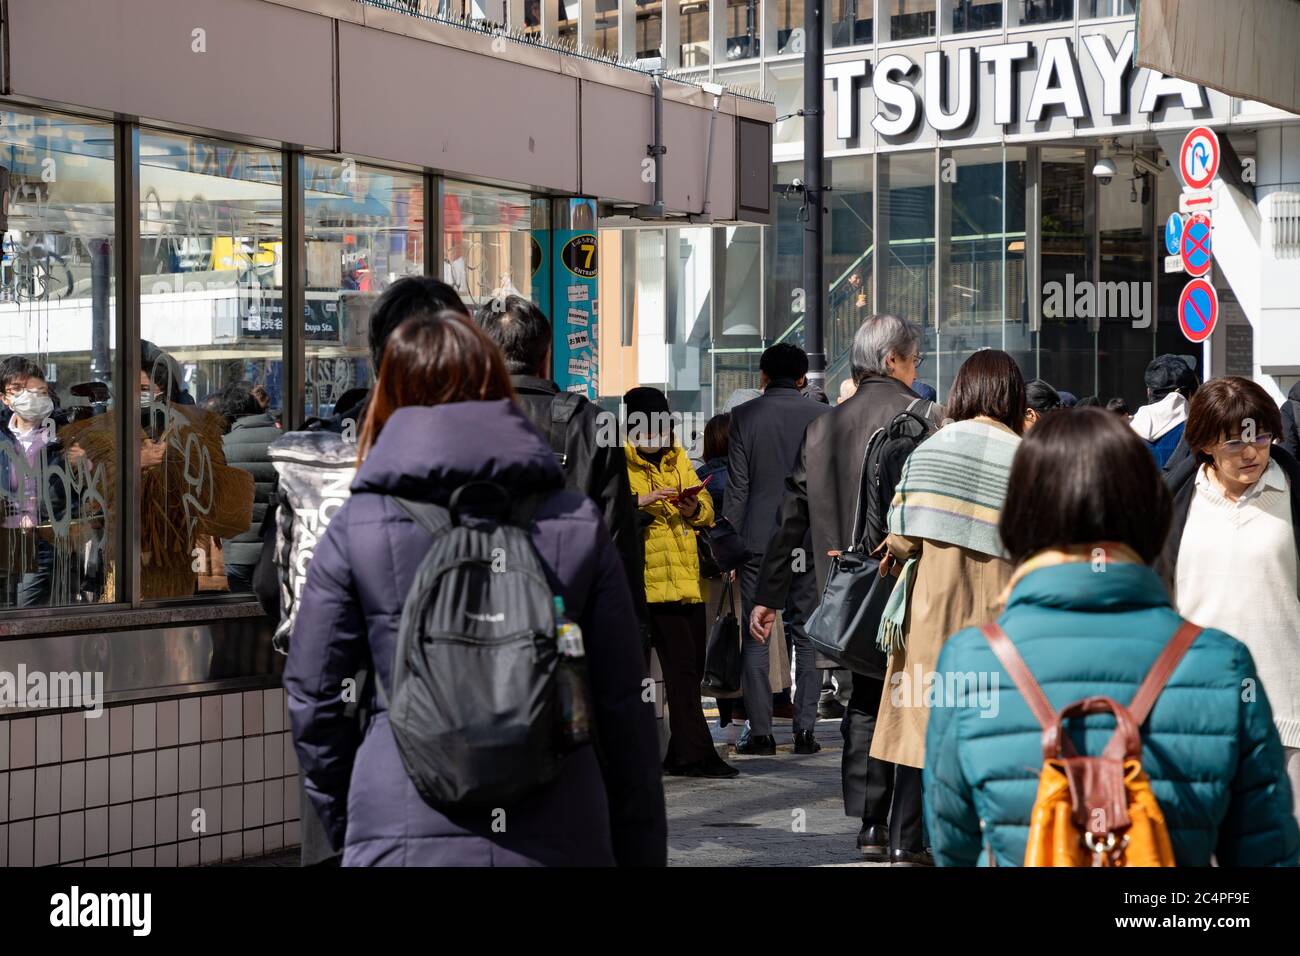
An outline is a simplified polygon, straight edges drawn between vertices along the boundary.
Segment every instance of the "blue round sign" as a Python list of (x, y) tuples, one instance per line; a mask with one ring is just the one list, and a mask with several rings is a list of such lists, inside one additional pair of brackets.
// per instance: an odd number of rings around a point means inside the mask
[(1188, 219), (1180, 243), (1181, 256), (1186, 272), (1193, 277), (1203, 276), (1210, 270), (1212, 263), (1212, 231), (1210, 218), (1202, 214), (1195, 214)]
[(1182, 214), (1175, 212), (1170, 215), (1165, 226), (1164, 236), (1167, 254), (1172, 256), (1180, 253), (1180, 245), (1184, 224)]

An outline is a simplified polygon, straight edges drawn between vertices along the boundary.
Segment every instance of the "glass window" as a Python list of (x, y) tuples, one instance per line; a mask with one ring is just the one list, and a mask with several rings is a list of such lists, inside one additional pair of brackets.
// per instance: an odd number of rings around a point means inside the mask
[(1002, 10), (1003, 0), (944, 0), (945, 16), (943, 31), (946, 34), (956, 34), (979, 31), (999, 29), (1002, 25)]
[(882, 286), (880, 298), (881, 310), (917, 322), (923, 327), (929, 363), (935, 362), (932, 300), (934, 292), (935, 220), (934, 152), (901, 154), (884, 154), (879, 157), (881, 179), (878, 195), (882, 228), (887, 256), (878, 266)]
[(306, 414), (323, 417), (347, 410), (356, 403), (347, 393), (370, 387), (372, 373), (368, 344), (370, 311), (379, 295), (398, 278), (424, 273), (424, 184), (422, 176), (362, 165), (350, 160), (308, 158), (304, 165), (304, 211), (307, 283), (304, 321), (306, 348)]
[(830, 47), (835, 48), (869, 44), (873, 42), (873, 8), (874, 0), (831, 0), (830, 12), (831, 20), (831, 34)]
[(1154, 221), (1154, 188), (1147, 175), (1132, 176), (1133, 169), (1121, 161), (1117, 165), (1117, 175), (1105, 186), (1098, 181), (1098, 220), (1100, 251), (1100, 279), (1095, 302), (1101, 314), (1096, 324), (1098, 336), (1098, 395), (1103, 402), (1112, 397), (1124, 397), (1133, 409), (1146, 397), (1142, 373), (1156, 352), (1153, 326), (1154, 308), (1148, 313), (1153, 292), (1153, 231), (1147, 224)]
[(524, 0), (523, 6), (524, 16), (523, 33), (533, 38), (539, 36), (541, 31), (541, 0)]
[(578, 25), (580, 5), (579, 0), (548, 0), (558, 4), (558, 16), (557, 21), (558, 31), (557, 42), (572, 49), (577, 49), (578, 33)]
[(679, 20), (681, 68), (687, 68), (707, 66), (710, 61), (709, 3), (705, 0), (696, 0), (696, 2), (682, 2), (680, 6)]
[[(443, 253), (443, 278), (457, 290), (472, 309), (500, 295), (518, 294), (528, 299), (532, 294), (532, 200), (528, 194), (447, 180), (442, 203)], [(587, 223), (573, 228), (592, 228), (595, 223)]]
[(259, 522), (271, 494), (268, 480), (255, 496), (255, 476), (266, 469), (265, 445), (274, 437), (282, 396), (283, 289), (282, 158), (278, 151), (185, 135), (143, 131), (140, 136), (140, 288), (142, 440), (139, 494), (141, 513), (141, 595), (147, 599), (187, 597), (202, 591), (250, 590), (251, 572), (260, 551)]
[[(798, 292), (802, 287), (802, 265), (803, 221), (801, 217), (802, 194), (789, 190), (789, 185), (795, 178), (802, 178), (802, 164), (797, 162), (778, 163), (773, 170), (773, 223), (767, 228), (766, 255), (766, 276), (768, 300), (766, 338), (771, 341), (789, 341), (803, 345), (805, 298)], [(825, 270), (832, 271), (828, 263)]]
[(636, 23), (635, 54), (637, 58), (647, 59), (662, 56), (662, 0), (637, 0), (636, 9)]
[(887, 23), (888, 34), (881, 37), (882, 41), (897, 41), (930, 37), (936, 36), (936, 0), (879, 0), (882, 17), (888, 12)]
[(1095, 337), (1091, 318), (1078, 316), (1076, 290), (1081, 288), (1080, 283), (1092, 281), (1091, 244), (1085, 214), (1085, 197), (1089, 172), (1086, 152), (1081, 149), (1043, 149), (1041, 163), (1041, 290), (1035, 290), (1042, 298), (1042, 318), (1039, 336), (1039, 376), (1058, 389), (1065, 389), (1080, 397), (1096, 394)]
[(0, 346), (3, 350), (3, 404), (0, 408), (0, 608), (61, 606), (121, 599), (114, 591), (117, 445), (113, 404), (122, 394), (113, 376), (114, 267), (115, 262), (113, 126), (46, 111), (0, 110), (0, 192), (8, 202), (0, 211)]
[(776, 50), (777, 54), (800, 53), (805, 49), (804, 34), (804, 21), (805, 15), (804, 0), (769, 0), (775, 4), (776, 28)]
[(1010, 25), (1033, 25), (1069, 21), (1074, 18), (1074, 0), (1007, 0)]
[[(664, 249), (666, 253), (665, 340), (668, 347), (667, 385), (672, 409), (677, 412), (708, 413), (713, 409), (712, 382), (713, 340), (711, 326), (712, 252), (712, 229), (706, 228), (666, 229)], [(681, 438), (685, 447), (694, 448), (702, 439), (702, 429), (698, 435), (683, 434)]]
[(833, 397), (837, 396), (840, 382), (851, 375), (850, 356), (852, 339), (862, 321), (872, 313), (875, 242), (873, 229), (874, 199), (874, 170), (872, 156), (839, 157), (831, 161), (831, 190), (826, 196), (825, 204), (829, 210), (824, 224), (825, 250), (825, 276), (828, 286), (825, 326), (828, 356), (827, 392)]
[(1134, 0), (1080, 0), (1080, 19), (1090, 19), (1133, 15), (1135, 11), (1135, 5)]
[(726, 0), (726, 19), (725, 58), (729, 61), (758, 57), (761, 32), (761, 14), (759, 0)]
[(595, 0), (594, 24), (596, 49), (612, 57), (619, 57), (619, 29), (618, 0)]

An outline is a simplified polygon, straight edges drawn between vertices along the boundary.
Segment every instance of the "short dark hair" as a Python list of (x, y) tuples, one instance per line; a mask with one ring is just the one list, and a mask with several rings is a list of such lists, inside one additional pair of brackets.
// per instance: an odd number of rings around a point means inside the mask
[(1041, 413), (1056, 409), (1061, 407), (1061, 398), (1058, 392), (1048, 383), (1040, 379), (1035, 379), (1028, 382), (1025, 387), (1027, 407)]
[(418, 314), (431, 316), (446, 310), (456, 311), (468, 317), (470, 313), (453, 287), (434, 277), (408, 276), (395, 281), (378, 299), (370, 315), (368, 338), (369, 349), (376, 374), (381, 365), (385, 346), (392, 333), (404, 320)]
[(1106, 410), (1122, 415), (1126, 415), (1130, 414), (1130, 409), (1126, 400), (1122, 397), (1115, 397), (1108, 400), (1105, 405)]
[(13, 355), (0, 362), (0, 388), (6, 389), (12, 384), (17, 381), (35, 377), (45, 381), (46, 379), (43, 367), (26, 356), (20, 355)]
[(950, 388), (947, 407), (947, 416), (956, 422), (983, 416), (993, 418), (1019, 434), (1023, 431), (1026, 402), (1025, 382), (1017, 364), (1009, 354), (1001, 350), (983, 349), (972, 354), (961, 365)]
[(1189, 448), (1201, 462), (1210, 462), (1213, 458), (1202, 451), (1224, 438), (1237, 439), (1247, 427), (1247, 421), (1253, 422), (1255, 434), (1270, 434), (1280, 439), (1283, 433), (1281, 415), (1277, 406), (1265, 390), (1252, 380), (1241, 377), (1231, 376), (1213, 379), (1197, 389), (1190, 402), (1183, 436)]
[(546, 316), (538, 306), (529, 300), (512, 294), (503, 300), (493, 300), (480, 307), (475, 316), (476, 323), (501, 350), (511, 374), (536, 374), (542, 367), (552, 343), (552, 327)]
[(731, 418), (729, 413), (722, 413), (712, 417), (705, 426), (703, 444), (703, 456), (706, 461), (727, 455), (729, 451), (729, 433)]
[(783, 342), (771, 346), (762, 353), (760, 360), (760, 370), (771, 380), (786, 380), (797, 381), (807, 375), (809, 364), (807, 353), (801, 348), (791, 343)]
[(232, 425), (241, 418), (262, 413), (263, 409), (253, 392), (253, 384), (246, 381), (236, 381), (228, 384), (220, 391), (215, 410), (224, 417), (228, 425)]
[(1048, 415), (1025, 436), (1014, 456), (999, 525), (1002, 541), (1012, 561), (1018, 563), (1047, 548), (1108, 541), (1126, 544), (1150, 565), (1161, 552), (1172, 521), (1171, 498), (1147, 444), (1118, 416), (1099, 408), (1081, 408), (1069, 414)]

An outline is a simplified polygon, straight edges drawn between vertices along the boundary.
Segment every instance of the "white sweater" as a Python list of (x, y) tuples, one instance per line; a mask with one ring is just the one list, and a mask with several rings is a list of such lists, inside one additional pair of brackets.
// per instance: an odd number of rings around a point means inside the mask
[(1271, 461), (1262, 478), (1235, 502), (1225, 498), (1203, 464), (1197, 474), (1193, 496), (1179, 549), (1176, 576), (1177, 607), (1184, 617), (1202, 626), (1216, 628), (1242, 641), (1250, 651), (1270, 703), (1282, 743), (1287, 747), (1300, 747), (1300, 600), (1297, 596), (1297, 559), (1288, 481), (1277, 461)]

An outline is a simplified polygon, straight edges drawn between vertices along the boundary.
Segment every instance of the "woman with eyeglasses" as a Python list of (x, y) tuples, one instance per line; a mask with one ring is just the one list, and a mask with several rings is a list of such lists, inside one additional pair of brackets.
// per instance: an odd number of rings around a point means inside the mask
[[(1281, 417), (1275, 402), (1261, 386), (1243, 377), (1223, 377), (1204, 384), (1191, 399), (1184, 437), (1193, 454), (1169, 473), (1166, 480), (1173, 495), (1174, 521), (1164, 552), (1165, 575), (1173, 582), (1178, 610), (1187, 620), (1233, 634), (1249, 648), (1272, 706), (1294, 795), (1300, 791), (1300, 463), (1273, 441), (1281, 436)], [(1300, 820), (1300, 800), (1294, 810)]]

